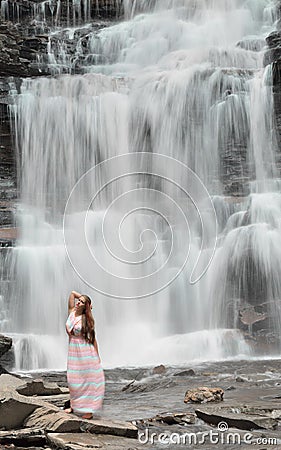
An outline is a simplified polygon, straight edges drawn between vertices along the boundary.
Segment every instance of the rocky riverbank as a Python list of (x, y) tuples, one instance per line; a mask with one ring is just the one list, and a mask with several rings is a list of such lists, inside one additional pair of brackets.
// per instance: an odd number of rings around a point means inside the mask
[[(134, 450), (142, 448), (153, 449), (164, 448), (161, 439), (166, 439), (165, 448), (186, 448), (187, 444), (179, 445), (176, 441), (185, 435), (185, 439), (192, 439), (189, 448), (202, 448), (211, 449), (215, 444), (218, 449), (252, 448), (277, 449), (281, 442), (280, 390), (281, 382), (280, 360), (266, 360), (262, 361), (242, 361), (222, 362), (190, 367), (168, 367), (124, 369), (124, 368), (106, 370), (106, 393), (103, 412), (92, 420), (83, 420), (73, 415), (69, 416), (62, 411), (68, 396), (65, 373), (52, 373), (26, 374), (25, 378), (19, 378), (9, 375), (0, 375), (1, 402), (0, 416), (2, 427), (0, 434), (0, 445), (4, 446), (13, 445), (19, 448), (26, 447), (37, 449), (48, 448), (74, 449), (105, 448)], [(218, 388), (223, 392), (222, 401), (213, 402), (211, 391)], [(191, 401), (184, 403), (187, 391), (192, 392)], [(198, 389), (203, 386), (207, 387), (202, 395)]]
[[(180, 439), (190, 439), (192, 448), (209, 448), (216, 443), (218, 449), (224, 449), (228, 438), (227, 449), (246, 448), (250, 444), (262, 443), (266, 449), (276, 449), (281, 443), (281, 415), (280, 411), (281, 361), (276, 359), (245, 361), (223, 361), (216, 363), (206, 363), (190, 367), (166, 367), (162, 365), (152, 368), (118, 368), (105, 370), (106, 378), (106, 392), (103, 411), (91, 420), (85, 420), (73, 414), (66, 414), (63, 409), (69, 405), (69, 395), (65, 372), (50, 372), (15, 374), (9, 374), (2, 369), (0, 377), (0, 448), (31, 448), (39, 450), (46, 448), (72, 449), (105, 448), (135, 450), (142, 448), (157, 449), (163, 448), (163, 438), (167, 448), (185, 448), (187, 444), (179, 445)], [(12, 339), (0, 335), (0, 358), (11, 348)]]

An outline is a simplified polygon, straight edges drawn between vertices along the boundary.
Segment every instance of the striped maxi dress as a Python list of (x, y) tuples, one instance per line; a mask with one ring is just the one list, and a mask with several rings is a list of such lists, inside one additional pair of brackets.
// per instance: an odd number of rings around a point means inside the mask
[(104, 397), (105, 383), (104, 374), (99, 357), (93, 345), (87, 342), (81, 334), (82, 326), (82, 316), (75, 316), (75, 310), (69, 314), (66, 324), (66, 329), (69, 336), (68, 358), (67, 367), (67, 378), (70, 395), (70, 405), (74, 413), (78, 415), (82, 415), (86, 413), (94, 413), (101, 409)]

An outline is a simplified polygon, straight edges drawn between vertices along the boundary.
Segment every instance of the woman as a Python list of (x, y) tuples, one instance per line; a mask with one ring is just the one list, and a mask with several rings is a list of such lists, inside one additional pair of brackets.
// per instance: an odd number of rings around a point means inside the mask
[[(66, 330), (69, 336), (68, 360), (67, 369), (67, 378), (70, 394), (70, 408), (64, 411), (68, 413), (72, 412), (86, 419), (91, 419), (93, 414), (102, 407), (105, 386), (104, 375), (100, 360), (97, 341), (95, 336), (94, 321), (91, 310), (91, 299), (86, 295), (82, 295), (72, 290), (68, 302), (69, 316), (66, 323)], [(76, 306), (74, 300), (77, 299)]]

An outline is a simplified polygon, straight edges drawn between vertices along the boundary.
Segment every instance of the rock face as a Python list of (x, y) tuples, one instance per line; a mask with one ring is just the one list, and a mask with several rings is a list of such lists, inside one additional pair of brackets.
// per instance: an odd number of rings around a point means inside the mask
[(274, 99), (275, 119), (275, 125), (277, 137), (277, 142), (279, 150), (279, 158), (277, 162), (280, 169), (281, 165), (281, 106), (281, 38), (280, 23), (279, 26), (279, 30), (275, 31), (268, 36), (266, 40), (268, 46), (268, 50), (265, 55), (265, 59), (264, 63), (268, 64), (272, 63), (273, 79), (273, 95)]
[(12, 346), (12, 339), (8, 337), (1, 335), (0, 336), (0, 359)]
[[(10, 126), (8, 93), (10, 88), (15, 82), (7, 78), (0, 78), (0, 158), (0, 226), (10, 227), (14, 225), (14, 201), (18, 196), (16, 180), (16, 159), (12, 141), (12, 131)], [(5, 246), (9, 245), (9, 239), (5, 236), (0, 236), (0, 246)], [(1, 48), (0, 61), (0, 69), (2, 73), (5, 68), (3, 64), (3, 54)], [(1, 34), (0, 39), (0, 47), (1, 45), (2, 39)]]
[(21, 49), (24, 42), (15, 26), (8, 22), (0, 25), (0, 46), (1, 50), (0, 57), (0, 76), (17, 76), (24, 77), (30, 75), (29, 61), (21, 57)]
[(67, 0), (42, 2), (42, 0), (8, 0), (5, 7), (2, 8), (2, 16), (5, 20), (9, 20), (18, 23), (27, 23), (35, 27), (39, 30), (49, 25), (76, 25), (85, 20), (101, 18), (111, 19), (115, 19), (123, 15), (123, 10), (122, 3), (117, 0), (100, 0), (96, 1), (88, 0), (79, 0), (74, 2)]

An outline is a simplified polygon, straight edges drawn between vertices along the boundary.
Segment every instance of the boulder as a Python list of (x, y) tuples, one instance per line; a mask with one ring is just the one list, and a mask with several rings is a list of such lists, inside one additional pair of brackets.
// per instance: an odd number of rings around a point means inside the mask
[(166, 370), (165, 366), (161, 364), (161, 365), (154, 367), (152, 371), (153, 374), (157, 374), (158, 375), (163, 374), (167, 371)]
[(223, 389), (219, 388), (198, 387), (198, 388), (193, 389), (189, 390), (186, 392), (184, 402), (187, 403), (191, 402), (192, 403), (218, 402), (222, 401), (224, 393)]

